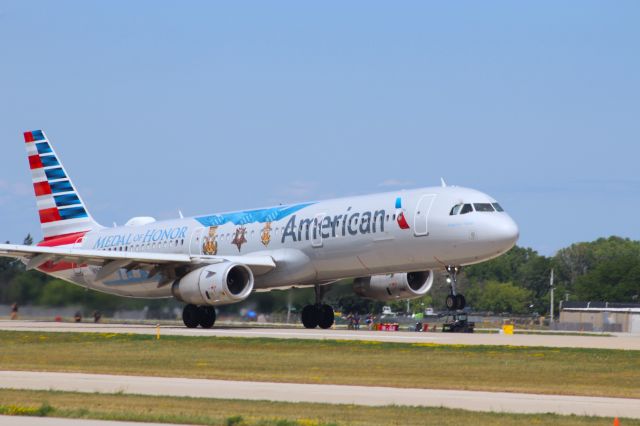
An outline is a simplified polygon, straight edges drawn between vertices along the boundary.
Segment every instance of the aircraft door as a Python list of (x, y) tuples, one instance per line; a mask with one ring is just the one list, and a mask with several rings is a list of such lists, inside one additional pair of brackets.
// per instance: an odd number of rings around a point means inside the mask
[(202, 249), (204, 242), (205, 231), (206, 233), (208, 228), (198, 228), (191, 234), (190, 244), (189, 249), (190, 247), (190, 255), (197, 256), (202, 254)]
[(429, 236), (428, 221), (428, 217), (435, 199), (436, 195), (434, 194), (428, 194), (421, 197), (416, 207), (414, 218), (414, 236)]
[(314, 247), (323, 247), (322, 228), (322, 223), (327, 214), (321, 213), (316, 216), (313, 223), (313, 228), (311, 233), (312, 245)]
[[(72, 264), (72, 268), (74, 276), (79, 277), (83, 276), (83, 265), (73, 262)], [(73, 247), (74, 249), (78, 249), (82, 248), (82, 243), (83, 237), (80, 237), (74, 242)]]

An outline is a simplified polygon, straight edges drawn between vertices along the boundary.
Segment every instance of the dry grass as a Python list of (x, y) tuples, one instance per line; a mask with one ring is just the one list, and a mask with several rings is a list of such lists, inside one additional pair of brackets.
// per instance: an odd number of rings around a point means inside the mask
[[(0, 390), (0, 413), (3, 406), (19, 408), (24, 412), (40, 413), (48, 416), (76, 418), (218, 425), (308, 426), (321, 425), (458, 425), (462, 424), (477, 425), (494, 425), (498, 424), (519, 425), (556, 425), (567, 426), (612, 424), (612, 419), (578, 416), (501, 414), (493, 413), (482, 413), (440, 408), (390, 407), (368, 407), (348, 405), (293, 403), (164, 397), (152, 397), (132, 395), (108, 395), (65, 392)], [(640, 421), (623, 419), (621, 424), (640, 426)]]
[(518, 347), (504, 347), (335, 341), (165, 336), (156, 341), (153, 336), (91, 333), (4, 332), (0, 333), (0, 370), (56, 371), (205, 378), (305, 383), (318, 383), (523, 392), (640, 398), (640, 357), (636, 351)]

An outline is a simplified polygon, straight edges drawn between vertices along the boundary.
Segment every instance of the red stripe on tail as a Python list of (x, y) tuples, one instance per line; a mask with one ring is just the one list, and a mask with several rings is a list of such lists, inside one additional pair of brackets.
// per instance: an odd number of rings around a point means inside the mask
[(61, 217), (57, 208), (55, 206), (54, 208), (44, 209), (39, 211), (40, 218), (40, 222), (43, 223), (47, 223), (61, 220)]
[(24, 132), (24, 135), (25, 143), (33, 142), (34, 140), (33, 136), (31, 131), (27, 131), (29, 132)]
[(38, 169), (43, 168), (43, 164), (42, 163), (39, 155), (33, 155), (28, 157), (29, 163), (31, 169)]
[(44, 181), (40, 182), (36, 182), (33, 184), (36, 197), (46, 195), (52, 194), (52, 191), (50, 186), (48, 182), (47, 181)]
[(53, 247), (65, 245), (70, 245), (75, 243), (81, 241), (83, 237), (87, 232), (85, 231), (73, 233), (46, 237), (44, 240), (37, 244), (39, 246), (49, 247)]

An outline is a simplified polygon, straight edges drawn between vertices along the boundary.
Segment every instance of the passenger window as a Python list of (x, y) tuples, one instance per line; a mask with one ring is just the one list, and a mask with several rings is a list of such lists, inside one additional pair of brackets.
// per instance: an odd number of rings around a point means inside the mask
[(451, 209), (450, 214), (451, 215), (457, 215), (459, 213), (462, 206), (462, 204), (457, 204)]
[(471, 204), (464, 204), (460, 212), (460, 214), (466, 214), (472, 212), (473, 212), (473, 208)]
[(475, 211), (480, 212), (493, 212), (495, 211), (493, 207), (490, 203), (474, 203)]
[(504, 210), (499, 203), (492, 203), (492, 204), (496, 211), (500, 212), (504, 212)]

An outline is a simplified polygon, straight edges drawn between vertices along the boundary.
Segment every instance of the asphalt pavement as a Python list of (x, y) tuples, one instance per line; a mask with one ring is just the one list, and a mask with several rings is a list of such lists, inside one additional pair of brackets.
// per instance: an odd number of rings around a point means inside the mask
[[(585, 335), (567, 335), (554, 333), (536, 334), (516, 334), (512, 335), (483, 333), (467, 334), (463, 333), (417, 332), (400, 331), (394, 332), (380, 331), (332, 329), (328, 330), (296, 328), (239, 327), (217, 326), (211, 329), (189, 329), (183, 326), (167, 325), (160, 327), (160, 335), (247, 337), (326, 340), (360, 340), (392, 342), (479, 345), (497, 345), (607, 349), (640, 350), (640, 335), (618, 334), (611, 336)], [(0, 330), (56, 332), (80, 332), (156, 334), (157, 330), (156, 325), (78, 323), (0, 320)]]

